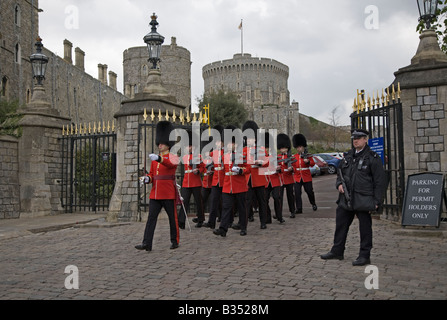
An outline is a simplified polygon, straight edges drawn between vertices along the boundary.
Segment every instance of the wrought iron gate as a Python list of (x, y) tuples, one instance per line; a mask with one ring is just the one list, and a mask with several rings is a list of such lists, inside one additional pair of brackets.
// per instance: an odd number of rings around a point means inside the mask
[(114, 126), (103, 126), (95, 124), (93, 128), (85, 126), (74, 127), (63, 129), (63, 135), (61, 139), (62, 159), (61, 200), (62, 205), (66, 213), (70, 213), (84, 211), (99, 211), (108, 210), (110, 200), (114, 189), (116, 178), (116, 135), (114, 132)]
[(387, 180), (387, 189), (384, 200), (383, 211), (387, 219), (394, 220), (398, 220), (401, 214), (405, 190), (404, 144), (403, 141), (403, 125), (402, 104), (400, 98), (400, 84), (396, 91), (394, 86), (383, 91), (380, 98), (378, 92), (376, 96), (365, 98), (364, 92), (358, 92), (354, 105), (354, 112), (351, 116), (351, 125), (352, 129), (362, 128), (369, 131), (372, 139), (377, 138), (383, 138), (383, 159)]

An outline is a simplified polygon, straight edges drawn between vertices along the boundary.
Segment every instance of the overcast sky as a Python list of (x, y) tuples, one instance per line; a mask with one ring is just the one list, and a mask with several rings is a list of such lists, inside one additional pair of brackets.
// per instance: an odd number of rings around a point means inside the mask
[(394, 71), (409, 65), (418, 48), (419, 36), (415, 30), (419, 19), (416, 0), (322, 0), (318, 1), (296, 0), (39, 0), (39, 7), (44, 10), (40, 15), (40, 34), (46, 47), (63, 57), (63, 40), (67, 39), (86, 53), (85, 62), (86, 72), (97, 78), (97, 64), (108, 64), (108, 70), (118, 73), (118, 88), (122, 93), (123, 81), (122, 59), (124, 50), (131, 47), (144, 46), (143, 37), (150, 32), (150, 16), (154, 11), (158, 16), (158, 32), (166, 37), (165, 44), (169, 44), (171, 37), (176, 36), (178, 45), (191, 51), (192, 69), (192, 106), (197, 106), (196, 98), (202, 97), (204, 90), (202, 67), (209, 63), (233, 58), (234, 53), (241, 53), (241, 32), (238, 28), (242, 18), (244, 27), (244, 53), (249, 53), (254, 57), (272, 58), (290, 67), (289, 88), (291, 99), (300, 103), (301, 113), (329, 123), (330, 111), (339, 106), (339, 124), (349, 124), (353, 104), (357, 89), (364, 89), (371, 94), (389, 85), (394, 79)]

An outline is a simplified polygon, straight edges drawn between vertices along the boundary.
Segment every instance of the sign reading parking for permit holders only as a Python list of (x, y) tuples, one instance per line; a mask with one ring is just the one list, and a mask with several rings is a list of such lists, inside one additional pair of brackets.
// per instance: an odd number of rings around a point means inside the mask
[(439, 227), (441, 218), (442, 208), (442, 202), (444, 194), (444, 175), (435, 173), (420, 173), (422, 174), (409, 175), (408, 179), (403, 208), (402, 219), (402, 226), (424, 226)]

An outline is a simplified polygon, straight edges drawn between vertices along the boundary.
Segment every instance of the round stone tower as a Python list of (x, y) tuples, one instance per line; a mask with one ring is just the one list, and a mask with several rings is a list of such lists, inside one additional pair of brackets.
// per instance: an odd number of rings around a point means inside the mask
[[(178, 104), (189, 108), (191, 104), (191, 53), (186, 49), (177, 45), (175, 37), (171, 37), (171, 45), (162, 45), (160, 69), (164, 88), (168, 90), (169, 94), (175, 97)], [(146, 87), (150, 65), (148, 61), (148, 54), (147, 47), (132, 47), (123, 52), (124, 95), (130, 98), (134, 98), (135, 94), (140, 93)]]
[(215, 62), (209, 64), (203, 67), (203, 74), (205, 94), (221, 90), (234, 92), (238, 95), (240, 100), (246, 107), (250, 118), (254, 119), (254, 111), (263, 106), (290, 107), (290, 93), (288, 89), (289, 67), (275, 60), (266, 58), (254, 58), (249, 54), (235, 54), (233, 59)]

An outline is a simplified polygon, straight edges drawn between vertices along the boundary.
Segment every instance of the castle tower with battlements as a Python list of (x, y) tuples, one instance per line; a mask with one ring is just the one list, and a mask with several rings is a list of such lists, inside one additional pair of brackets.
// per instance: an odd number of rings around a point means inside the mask
[(295, 101), (291, 106), (290, 101), (290, 93), (288, 89), (289, 67), (273, 59), (252, 57), (250, 54), (235, 54), (232, 59), (214, 62), (202, 67), (205, 91), (205, 95), (219, 90), (235, 92), (238, 96), (241, 103), (245, 105), (249, 118), (257, 122), (259, 126), (268, 129), (276, 129), (281, 133), (292, 135), (299, 131), (299, 105)]

